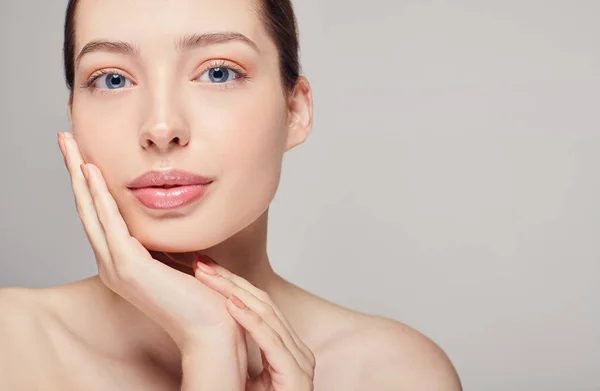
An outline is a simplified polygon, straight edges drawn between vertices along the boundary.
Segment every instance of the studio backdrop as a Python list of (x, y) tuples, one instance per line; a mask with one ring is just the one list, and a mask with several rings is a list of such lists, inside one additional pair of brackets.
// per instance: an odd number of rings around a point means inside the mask
[[(599, 0), (396, 1), (300, 0), (295, 2), (299, 22), (303, 70), (314, 90), (315, 118), (313, 131), (306, 143), (285, 156), (281, 184), (270, 211), (269, 253), (275, 270), (289, 280), (332, 301), (362, 311), (394, 318), (413, 326), (437, 342), (455, 364), (466, 391), (599, 391), (600, 387), (600, 22)], [(56, 131), (68, 131), (67, 98), (61, 56), (66, 0), (0, 1), (0, 125), (2, 138), (0, 158), (0, 287), (21, 286), (35, 288), (62, 284), (96, 274), (93, 256), (75, 209), (69, 178), (56, 142)]]

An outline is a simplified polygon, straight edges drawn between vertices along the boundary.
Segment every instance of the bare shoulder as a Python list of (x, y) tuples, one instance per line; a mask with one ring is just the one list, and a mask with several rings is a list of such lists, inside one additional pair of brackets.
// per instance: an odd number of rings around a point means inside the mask
[(399, 390), (403, 389), (412, 390), (460, 391), (462, 388), (456, 371), (445, 352), (434, 342), (416, 330), (400, 322), (391, 319), (380, 317), (369, 317), (365, 322), (364, 328), (356, 330), (355, 334), (348, 336), (358, 348), (369, 360), (365, 366), (361, 382), (365, 387), (380, 390)]
[(41, 369), (44, 368), (44, 361), (49, 357), (47, 353), (52, 351), (51, 343), (45, 331), (41, 307), (38, 304), (36, 290), (21, 288), (2, 288), (0, 292), (0, 347), (0, 389), (22, 389), (32, 383), (36, 375), (41, 373)]
[(349, 383), (345, 385), (347, 390), (363, 390), (396, 391), (400, 390), (423, 391), (461, 391), (462, 387), (457, 373), (445, 352), (434, 342), (416, 330), (400, 322), (388, 318), (348, 311), (351, 326), (330, 341), (321, 354), (321, 364), (328, 367), (326, 378), (318, 379), (323, 389), (337, 389), (346, 378)]
[[(23, 354), (30, 344), (22, 345), (23, 341), (36, 337), (38, 332), (42, 329), (40, 322), (39, 306), (36, 305), (35, 294), (33, 290), (24, 288), (2, 288), (0, 292), (0, 341), (3, 347), (8, 347), (17, 346), (20, 348), (10, 354)], [(3, 348), (1, 357), (6, 360), (7, 351)]]

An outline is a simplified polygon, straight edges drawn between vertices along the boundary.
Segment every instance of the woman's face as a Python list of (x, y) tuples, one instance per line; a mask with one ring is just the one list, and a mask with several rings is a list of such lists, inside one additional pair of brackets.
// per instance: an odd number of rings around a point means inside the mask
[[(304, 120), (301, 125), (290, 125), (298, 116), (289, 100), (285, 97), (280, 77), (277, 48), (268, 35), (251, 0), (130, 0), (81, 0), (77, 12), (75, 56), (92, 40), (118, 41), (118, 44), (97, 45), (82, 56), (75, 66), (74, 98), (69, 113), (72, 129), (85, 160), (99, 167), (133, 236), (149, 249), (175, 252), (194, 251), (212, 246), (232, 236), (256, 220), (268, 207), (278, 187), (283, 152), (304, 141), (308, 134), (310, 119)], [(170, 169), (180, 169), (214, 179), (200, 199), (188, 205), (173, 209), (153, 209), (142, 204), (127, 185), (146, 171)]]

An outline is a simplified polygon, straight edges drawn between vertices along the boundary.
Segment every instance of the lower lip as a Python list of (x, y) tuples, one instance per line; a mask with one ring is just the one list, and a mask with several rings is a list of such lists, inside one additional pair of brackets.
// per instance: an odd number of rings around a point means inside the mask
[(153, 209), (167, 210), (182, 207), (190, 204), (199, 199), (205, 192), (209, 184), (188, 185), (169, 188), (145, 188), (131, 189), (131, 190), (141, 203), (147, 207)]

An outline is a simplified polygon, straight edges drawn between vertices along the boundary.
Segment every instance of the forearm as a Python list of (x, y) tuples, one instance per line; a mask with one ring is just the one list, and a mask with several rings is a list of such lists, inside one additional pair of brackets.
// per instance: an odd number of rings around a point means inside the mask
[(239, 338), (244, 338), (243, 334), (229, 339), (206, 341), (197, 341), (188, 345), (182, 352), (182, 391), (244, 391), (247, 378), (247, 357), (246, 344)]

